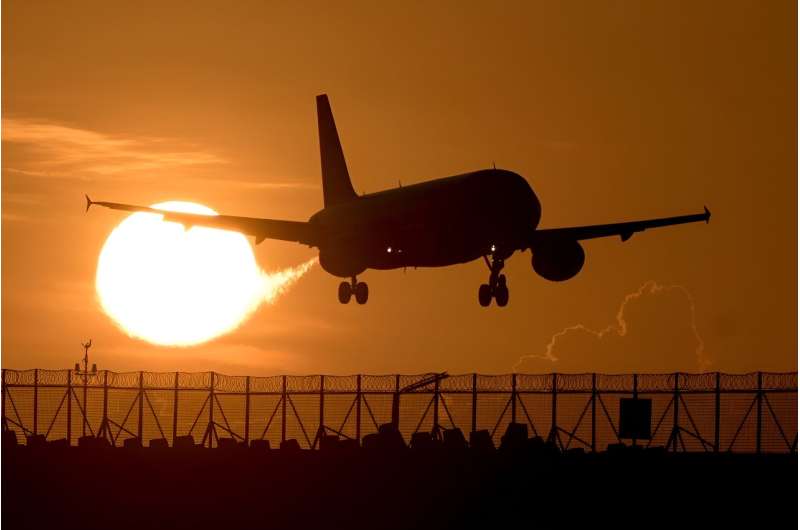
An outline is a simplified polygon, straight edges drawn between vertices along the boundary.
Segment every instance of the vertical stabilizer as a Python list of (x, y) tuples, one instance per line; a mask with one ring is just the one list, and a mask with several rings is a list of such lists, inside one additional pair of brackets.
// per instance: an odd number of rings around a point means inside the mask
[(324, 203), (325, 207), (349, 201), (358, 198), (352, 186), (333, 116), (327, 95), (323, 94), (316, 97), (320, 150)]

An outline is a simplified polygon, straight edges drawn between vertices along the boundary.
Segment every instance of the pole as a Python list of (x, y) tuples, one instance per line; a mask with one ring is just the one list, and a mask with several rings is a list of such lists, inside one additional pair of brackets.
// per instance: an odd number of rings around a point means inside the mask
[(286, 412), (287, 390), (287, 379), (285, 375), (282, 378), (282, 397), (281, 401), (282, 405), (281, 428), (281, 442), (284, 442), (286, 439)]
[(245, 414), (244, 439), (245, 445), (249, 445), (249, 438), (250, 416), (250, 376), (246, 376), (245, 397)]
[(439, 440), (439, 379), (437, 378), (433, 383), (433, 437)]
[(433, 430), (434, 438), (439, 438), (439, 379), (437, 378), (434, 383), (434, 407)]
[(552, 388), (551, 411), (551, 428), (549, 437), (551, 441), (555, 441), (557, 436), (557, 374), (553, 372), (552, 377)]
[(38, 376), (39, 370), (35, 368), (34, 373), (34, 384), (33, 407), (33, 432), (35, 436), (38, 432)]
[(512, 377), (512, 382), (511, 405), (511, 422), (516, 423), (517, 396), (517, 374), (513, 372)]
[(177, 435), (178, 411), (179, 384), (179, 372), (176, 371), (175, 376), (173, 402), (172, 442), (174, 448)]
[(143, 371), (140, 371), (139, 382), (139, 399), (137, 432), (137, 436), (140, 444), (143, 444), (143, 414), (144, 410), (143, 405), (144, 398), (143, 375)]
[(673, 452), (677, 452), (678, 448), (679, 424), (679, 406), (680, 402), (679, 383), (679, 374), (677, 371), (674, 375), (674, 384), (673, 407), (673, 421), (672, 438)]
[(213, 443), (213, 435), (215, 431), (214, 422), (214, 392), (215, 376), (215, 372), (211, 371), (210, 374), (209, 402), (209, 421), (207, 430), (208, 436), (208, 447), (212, 449)]
[(357, 374), (356, 397), (356, 440), (360, 445), (361, 431), (361, 374)]
[(320, 384), (319, 397), (320, 401), (319, 416), (319, 424), (318, 428), (317, 439), (321, 445), (321, 439), (324, 434), (324, 380), (325, 376), (320, 374)]
[(472, 400), (471, 423), (471, 432), (475, 432), (477, 429), (477, 374), (473, 372), (472, 381)]
[(392, 424), (394, 428), (399, 430), (399, 406), (400, 401), (399, 384), (400, 378), (399, 374), (395, 374), (395, 390), (393, 395), (392, 408)]
[(596, 377), (596, 373), (592, 373), (592, 383), (591, 406), (591, 449), (594, 454), (596, 451), (596, 406), (597, 394)]
[(757, 393), (756, 398), (757, 414), (756, 419), (757, 423), (756, 428), (756, 453), (761, 453), (762, 424), (762, 373), (760, 370), (757, 374)]
[(68, 370), (67, 375), (67, 423), (66, 430), (67, 444), (71, 446), (71, 432), (72, 424), (71, 420), (72, 386), (72, 370)]
[(82, 436), (86, 437), (86, 429), (88, 422), (88, 364), (88, 357), (84, 359), (85, 368), (84, 366), (83, 385), (83, 413), (82, 432)]
[(104, 370), (103, 395), (103, 402), (102, 425), (102, 433), (104, 437), (108, 429), (108, 421), (107, 417), (108, 407), (108, 370)]
[(715, 426), (714, 449), (715, 454), (719, 452), (720, 428), (720, 416), (721, 394), (721, 379), (720, 372), (717, 372), (715, 378)]
[(2, 429), (4, 433), (7, 428), (6, 413), (6, 369), (2, 369), (2, 402), (0, 405), (2, 408)]
[[(633, 399), (638, 399), (638, 374), (634, 373), (633, 376)], [(632, 442), (632, 446), (635, 447), (637, 446), (637, 439), (633, 437)]]

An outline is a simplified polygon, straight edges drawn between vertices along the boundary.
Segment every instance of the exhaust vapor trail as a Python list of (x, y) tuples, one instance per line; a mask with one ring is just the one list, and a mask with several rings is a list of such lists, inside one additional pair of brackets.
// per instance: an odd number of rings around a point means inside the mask
[(274, 272), (268, 272), (262, 271), (261, 301), (270, 304), (275, 303), (279, 296), (287, 292), (289, 288), (312, 268), (317, 262), (319, 258), (315, 257), (299, 265)]

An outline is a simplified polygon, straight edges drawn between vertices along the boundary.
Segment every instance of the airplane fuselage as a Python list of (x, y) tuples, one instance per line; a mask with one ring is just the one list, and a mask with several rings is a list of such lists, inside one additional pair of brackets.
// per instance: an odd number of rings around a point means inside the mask
[(316, 213), (309, 220), (319, 235), (320, 263), (327, 272), (342, 277), (354, 276), (368, 269), (391, 269), (403, 267), (438, 267), (468, 262), (490, 254), (509, 256), (516, 250), (523, 248), (542, 217), (540, 203), (527, 181), (518, 174), (506, 170), (488, 169), (364, 195), (350, 202), (330, 206)]
[(703, 213), (617, 223), (543, 229), (539, 228), (542, 206), (524, 177), (507, 170), (487, 169), (359, 196), (353, 187), (328, 98), (323, 94), (316, 97), (324, 209), (311, 216), (308, 222), (227, 215), (213, 216), (166, 211), (152, 207), (92, 200), (86, 195), (86, 209), (95, 204), (117, 210), (160, 214), (165, 221), (236, 231), (255, 237), (256, 245), (267, 238), (294, 242), (318, 248), (320, 266), (331, 275), (349, 279), (338, 284), (338, 300), (345, 305), (354, 297), (358, 304), (365, 304), (369, 296), (368, 284), (356, 277), (367, 269), (392, 269), (410, 267), (441, 267), (469, 262), (484, 257), (489, 267), (489, 282), (479, 285), (478, 303), (486, 308), (494, 300), (499, 307), (507, 306), (509, 299), (507, 279), (503, 271), (505, 261), (517, 250), (531, 250), (531, 267), (540, 277), (556, 282), (568, 281), (581, 271), (585, 262), (585, 252), (580, 242), (588, 239), (616, 236), (625, 242), (635, 233), (654, 228), (710, 220), (710, 211), (705, 207)]

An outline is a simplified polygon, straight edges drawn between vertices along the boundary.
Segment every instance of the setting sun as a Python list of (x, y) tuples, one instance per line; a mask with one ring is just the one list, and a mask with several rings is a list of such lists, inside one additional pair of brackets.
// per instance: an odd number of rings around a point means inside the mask
[[(163, 221), (160, 215), (148, 213), (134, 213), (120, 223), (107, 238), (99, 257), (96, 278), (96, 288), (103, 310), (130, 335), (159, 345), (186, 346), (207, 341), (237, 327), (264, 301), (272, 301), (284, 286), (304, 273), (311, 263), (271, 275), (263, 272), (257, 264), (250, 244), (243, 235), (235, 232), (199, 227), (185, 228), (177, 223)], [(215, 211), (200, 204), (173, 201), (155, 204), (153, 208), (199, 214), (216, 215)]]

